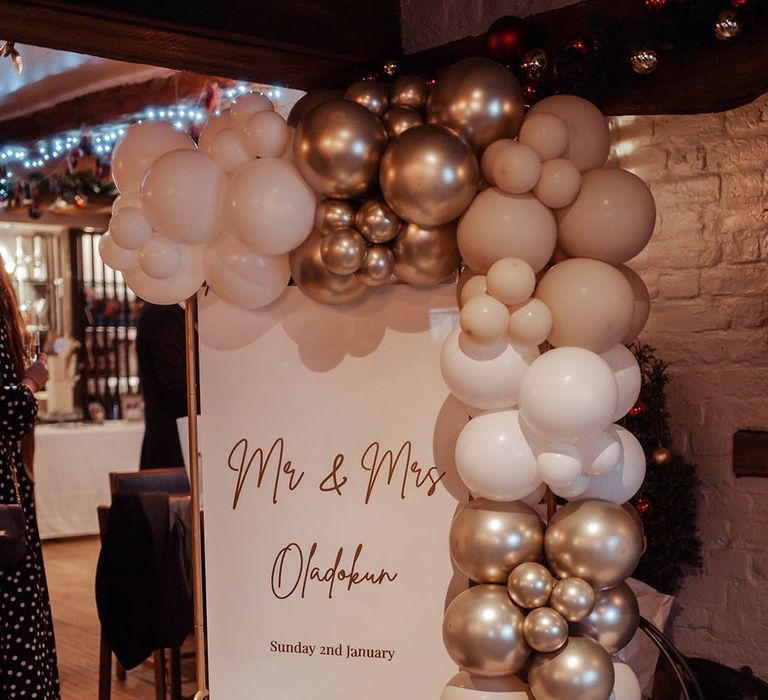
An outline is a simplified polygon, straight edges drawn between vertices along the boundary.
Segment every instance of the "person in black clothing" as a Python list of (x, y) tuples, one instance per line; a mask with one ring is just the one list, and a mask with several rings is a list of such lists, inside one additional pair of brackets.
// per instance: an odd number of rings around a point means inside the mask
[(140, 469), (183, 467), (184, 463), (177, 427), (176, 419), (187, 415), (185, 335), (185, 311), (178, 305), (157, 305), (146, 302), (139, 312), (137, 324), (137, 350), (140, 378), (145, 404), (145, 432), (142, 447)]

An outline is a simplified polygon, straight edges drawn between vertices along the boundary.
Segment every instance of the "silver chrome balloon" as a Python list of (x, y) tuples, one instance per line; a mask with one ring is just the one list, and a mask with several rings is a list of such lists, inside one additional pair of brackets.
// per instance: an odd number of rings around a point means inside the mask
[(380, 244), (376, 244), (368, 247), (364, 260), (360, 269), (356, 274), (358, 280), (371, 287), (381, 286), (390, 282), (392, 278), (394, 269), (394, 256), (391, 250), (388, 246)]
[(628, 583), (624, 582), (613, 588), (598, 592), (593, 610), (587, 617), (573, 626), (572, 630), (574, 634), (586, 636), (593, 638), (609, 653), (616, 653), (630, 642), (638, 628), (639, 620), (639, 607), (637, 599)]
[(314, 107), (331, 100), (343, 98), (344, 91), (340, 89), (317, 89), (309, 92), (300, 98), (293, 106), (288, 116), (287, 121), (289, 126), (297, 126), (307, 112), (308, 113)]
[(389, 136), (393, 139), (405, 131), (413, 127), (418, 126), (424, 123), (422, 116), (416, 111), (407, 107), (394, 106), (384, 113), (382, 120)]
[(383, 243), (394, 239), (400, 231), (403, 222), (379, 196), (365, 201), (358, 208), (354, 221), (354, 226), (369, 243)]
[(322, 234), (327, 234), (333, 229), (345, 227), (353, 227), (356, 213), (356, 207), (354, 203), (346, 200), (324, 199), (317, 204), (315, 212), (315, 227), (319, 229)]
[(536, 651), (546, 653), (555, 651), (564, 645), (568, 638), (568, 625), (565, 619), (556, 611), (549, 607), (539, 607), (529, 612), (526, 616), (524, 622), (524, 636), (529, 646)]
[(405, 107), (417, 110), (422, 110), (426, 105), (427, 99), (429, 92), (429, 88), (425, 80), (419, 76), (415, 75), (405, 75), (396, 79), (392, 87), (390, 103), (394, 106)]
[(439, 283), (458, 271), (460, 260), (455, 231), (455, 223), (439, 226), (423, 228), (414, 224), (405, 225), (392, 245), (395, 258), (395, 274), (400, 280), (416, 286), (429, 286)]
[(381, 116), (387, 109), (389, 105), (389, 85), (381, 82), (361, 80), (351, 85), (344, 94), (345, 99), (353, 101), (368, 109), (376, 115)]
[(366, 245), (362, 236), (352, 228), (337, 228), (323, 237), (320, 248), (322, 261), (331, 272), (342, 275), (352, 274), (360, 269), (366, 254)]
[(569, 622), (577, 622), (587, 617), (593, 609), (596, 595), (591, 586), (585, 581), (577, 577), (569, 577), (556, 582), (550, 597), (550, 606), (557, 611)]
[(530, 561), (518, 565), (510, 574), (507, 585), (510, 596), (515, 603), (523, 608), (530, 609), (542, 607), (548, 603), (555, 581), (548, 569), (538, 562)]

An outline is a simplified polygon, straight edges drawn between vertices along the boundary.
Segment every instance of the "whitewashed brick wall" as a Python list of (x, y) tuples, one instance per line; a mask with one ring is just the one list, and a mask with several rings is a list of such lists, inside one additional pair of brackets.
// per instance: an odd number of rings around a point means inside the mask
[(768, 116), (768, 95), (753, 103), (725, 113), (690, 116), (623, 117), (612, 120), (614, 135), (614, 161), (644, 178), (652, 188), (659, 212), (654, 236), (648, 248), (631, 263), (645, 279), (653, 299), (651, 317), (640, 339), (656, 347), (659, 356), (670, 363), (671, 384), (667, 389), (675, 447), (697, 464), (702, 481), (700, 533), (704, 542), (704, 568), (702, 574), (687, 579), (672, 621), (672, 638), (684, 653), (703, 656), (736, 667), (748, 665), (763, 679), (768, 681), (768, 478), (735, 478), (732, 471), (732, 434), (740, 428), (768, 429)]

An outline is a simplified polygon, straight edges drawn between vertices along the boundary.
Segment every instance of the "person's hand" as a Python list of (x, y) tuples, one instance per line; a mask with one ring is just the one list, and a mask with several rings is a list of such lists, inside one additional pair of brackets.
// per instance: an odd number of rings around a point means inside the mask
[(45, 385), (48, 379), (47, 358), (47, 354), (41, 353), (36, 361), (26, 368), (25, 375), (22, 383), (24, 384), (34, 393), (41, 390)]

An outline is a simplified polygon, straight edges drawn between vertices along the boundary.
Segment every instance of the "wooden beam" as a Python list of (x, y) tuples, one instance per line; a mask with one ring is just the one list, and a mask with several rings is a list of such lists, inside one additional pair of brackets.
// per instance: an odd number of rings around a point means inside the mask
[(143, 82), (118, 86), (87, 94), (30, 114), (0, 122), (0, 131), (4, 143), (25, 144), (52, 134), (91, 125), (95, 125), (117, 120), (143, 110), (149, 105), (161, 107), (176, 103), (179, 99), (201, 93), (212, 78), (188, 73), (181, 73), (165, 78), (157, 78)]

